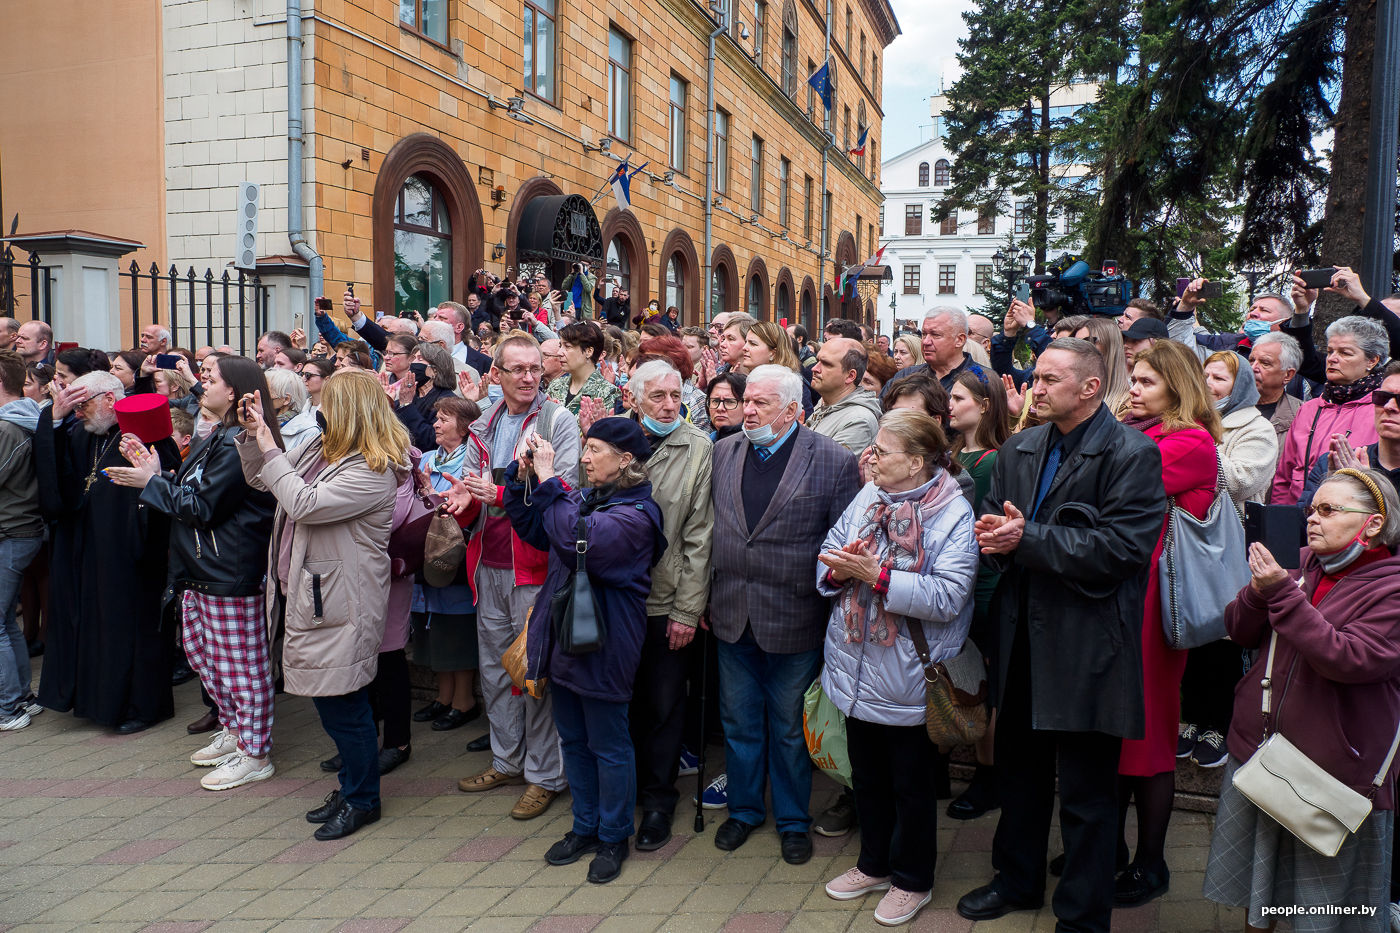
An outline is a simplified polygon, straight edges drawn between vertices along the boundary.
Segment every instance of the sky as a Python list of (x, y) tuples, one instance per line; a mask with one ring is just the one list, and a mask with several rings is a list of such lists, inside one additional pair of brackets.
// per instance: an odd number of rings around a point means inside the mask
[(882, 159), (887, 159), (930, 139), (931, 123), (928, 98), (939, 90), (943, 60), (956, 56), (958, 40), (967, 34), (961, 13), (973, 5), (967, 0), (890, 0), (903, 33), (885, 50), (882, 66), (883, 92)]

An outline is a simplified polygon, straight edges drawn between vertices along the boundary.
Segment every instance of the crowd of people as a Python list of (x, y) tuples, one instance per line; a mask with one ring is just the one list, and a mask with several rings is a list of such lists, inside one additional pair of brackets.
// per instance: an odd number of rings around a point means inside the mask
[[(45, 708), (129, 735), (173, 717), (173, 686), (196, 676), (208, 712), (186, 728), (209, 739), (189, 757), (213, 792), (275, 775), (274, 695), (310, 696), (336, 752), (322, 764), (338, 785), (307, 817), (319, 840), (339, 839), (381, 818), (380, 777), (412, 760), (412, 722), (451, 732), (484, 716), (488, 730), (464, 749), (491, 753), (488, 766), (459, 780), (465, 794), (520, 786), (512, 817), (536, 819), (567, 789), (574, 822), (544, 858), (561, 866), (591, 855), (589, 882), (615, 880), (631, 850), (661, 849), (709, 741), (723, 741), (723, 773), (695, 788), (697, 806), (728, 810), (713, 844), (732, 852), (771, 817), (788, 864), (811, 860), (812, 834), (861, 833), (858, 862), (825, 885), (836, 900), (881, 893), (874, 919), (887, 926), (910, 922), (933, 897), (939, 816), (968, 821), (1000, 808), (990, 880), (957, 901), (962, 917), (983, 921), (1043, 905), (1050, 872), (1059, 929), (1108, 933), (1112, 909), (1144, 904), (1170, 889), (1165, 846), (1181, 759), (1224, 775), (1203, 894), (1247, 910), (1250, 928), (1272, 929), (1274, 906), (1380, 906), (1369, 914), (1296, 916), (1296, 930), (1388, 930), (1396, 774), (1388, 755), (1400, 724), (1400, 360), (1400, 295), (1375, 302), (1344, 267), (1328, 287), (1359, 306), (1327, 327), (1325, 355), (1314, 346), (1312, 289), (1256, 298), (1238, 334), (1209, 333), (1194, 320), (1206, 282), (1195, 279), (1170, 310), (1136, 298), (1120, 318), (1064, 316), (1014, 300), (1001, 324), (946, 306), (927, 312), (918, 334), (876, 335), (858, 322), (833, 318), (818, 335), (733, 312), (684, 328), (674, 309), (631, 310), (627, 291), (576, 265), (562, 281), (472, 275), (463, 304), (371, 319), (348, 290), (339, 326), (318, 299), (314, 334), (262, 333), (251, 359), (222, 346), (183, 350), (155, 323), (132, 350), (55, 349), (45, 324), (0, 322), (0, 730), (24, 729)], [(1172, 519), (1241, 521), (1253, 502), (1287, 508), (1306, 540), (1224, 554), (1250, 582), (1216, 608), (1226, 635), (1185, 651), (1171, 647), (1162, 568)], [(1372, 807), (1335, 856), (1317, 853), (1236, 787), (1233, 778), (1270, 736), (1281, 736)], [(954, 798), (947, 751), (929, 739), (928, 683), (959, 656), (985, 668), (991, 714), (968, 786)], [(826, 812), (811, 814), (813, 763), (804, 728), (804, 697), (818, 687), (843, 717), (850, 785)], [(436, 674), (437, 697), (412, 709), (408, 657)], [(1058, 793), (1062, 852), (1049, 839)], [(36, 695), (30, 657), (45, 657)]]

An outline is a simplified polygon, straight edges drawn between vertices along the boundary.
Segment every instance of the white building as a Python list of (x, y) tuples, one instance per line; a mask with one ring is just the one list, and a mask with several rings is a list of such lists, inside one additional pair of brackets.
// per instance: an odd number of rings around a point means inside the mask
[[(891, 268), (893, 282), (882, 285), (876, 309), (881, 333), (892, 334), (901, 326), (895, 322), (911, 322), (916, 329), (926, 309), (944, 305), (965, 309), (983, 306), (983, 284), (995, 273), (991, 256), (1006, 243), (1008, 232), (1019, 238), (1031, 230), (1033, 201), (1018, 202), (1013, 212), (993, 217), (978, 217), (966, 210), (944, 222), (931, 222), (931, 207), (939, 201), (948, 185), (955, 156), (943, 137), (943, 114), (949, 104), (944, 94), (932, 96), (933, 139), (881, 162), (881, 188), (884, 199), (879, 220), (880, 244), (887, 248), (882, 262)], [(1076, 83), (1051, 94), (1052, 117), (1070, 116), (1076, 108), (1095, 99), (1097, 84)], [(1052, 235), (1064, 232), (1064, 217), (1052, 218)], [(945, 63), (945, 83), (950, 83), (949, 66), (956, 67), (955, 59)], [(1073, 166), (1068, 166), (1065, 175), (1077, 174)], [(1076, 247), (1058, 244), (1058, 248), (1073, 251)]]

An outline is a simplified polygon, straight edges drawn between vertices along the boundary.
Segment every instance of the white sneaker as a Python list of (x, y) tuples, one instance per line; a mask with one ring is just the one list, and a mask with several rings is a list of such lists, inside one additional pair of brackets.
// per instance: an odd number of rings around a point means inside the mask
[(31, 693), (21, 701), (22, 707), (31, 717), (36, 716), (43, 712), (45, 708), (38, 701), (37, 695)]
[(225, 728), (215, 734), (210, 744), (192, 754), (189, 759), (193, 765), (200, 767), (215, 767), (223, 764), (239, 754), (237, 736)]
[(1390, 927), (1391, 933), (1400, 933), (1400, 903), (1391, 903), (1389, 907)]
[(276, 771), (269, 757), (256, 759), (237, 751), (231, 758), (202, 778), (201, 784), (205, 789), (216, 791), (235, 788), (251, 782), (269, 779)]
[(931, 899), (931, 891), (920, 894), (892, 886), (877, 907), (874, 915), (876, 922), (886, 926), (896, 926), (911, 921)]
[(0, 731), (15, 731), (26, 727), (31, 724), (31, 718), (25, 710), (21, 709), (14, 713), (6, 715), (0, 714)]

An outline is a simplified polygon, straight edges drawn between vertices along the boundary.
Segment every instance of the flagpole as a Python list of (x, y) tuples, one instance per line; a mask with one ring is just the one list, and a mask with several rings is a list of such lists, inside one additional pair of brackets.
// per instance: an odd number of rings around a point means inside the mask
[[(827, 178), (830, 141), (829, 133), (833, 110), (824, 106), (821, 189), (819, 210), (821, 219), (821, 254), (819, 258), (818, 301), (817, 317), (821, 318), (825, 295), (825, 266), (828, 236)], [(825, 30), (825, 63), (829, 69), (831, 61), (831, 24), (833, 12), (831, 0), (827, 0)], [(824, 328), (826, 320), (819, 320), (817, 330)]]

